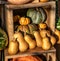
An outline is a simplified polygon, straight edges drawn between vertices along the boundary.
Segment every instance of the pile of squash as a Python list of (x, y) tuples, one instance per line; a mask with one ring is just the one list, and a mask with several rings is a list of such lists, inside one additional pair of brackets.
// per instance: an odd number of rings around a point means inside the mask
[[(17, 16), (13, 18), (16, 18), (20, 25), (18, 26), (17, 27), (16, 33), (15, 31), (13, 38), (14, 36), (14, 39), (13, 40), (9, 42), (8, 53), (12, 55), (12, 54), (16, 54), (18, 51), (23, 52), (27, 51), (28, 49), (32, 50), (30, 49), (35, 49), (37, 47), (42, 48), (44, 50), (48, 50), (53, 46), (56, 44), (57, 40), (56, 35), (52, 32), (44, 21), (45, 21), (46, 17), (45, 15), (47, 15), (43, 13), (42, 14), (42, 9), (38, 8), (41, 10), (41, 13), (37, 8), (37, 11), (33, 9), (29, 9), (27, 12), (27, 16), (30, 16), (28, 17), (21, 17), (17, 15)], [(16, 22), (16, 21), (17, 20), (13, 21)], [(36, 17), (36, 21), (35, 19)]]

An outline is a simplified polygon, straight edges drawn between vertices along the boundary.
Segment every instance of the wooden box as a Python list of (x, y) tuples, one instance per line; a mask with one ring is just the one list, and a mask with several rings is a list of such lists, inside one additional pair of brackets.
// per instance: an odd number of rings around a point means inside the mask
[[(14, 30), (13, 16), (13, 11), (17, 9), (23, 9), (37, 7), (43, 7), (48, 9), (48, 17), (46, 21), (46, 22), (48, 26), (48, 28), (49, 26), (54, 33), (55, 27), (55, 13), (56, 9), (55, 11), (56, 7), (55, 1), (51, 1), (49, 2), (42, 3), (40, 2), (36, 3), (32, 3), (20, 5), (19, 5), (5, 4), (5, 15), (6, 19), (5, 17), (6, 21), (6, 25), (7, 31), (9, 37), (9, 41), (13, 40)], [(6, 48), (5, 53), (5, 61), (8, 61), (8, 59), (18, 57), (24, 55), (22, 56), (26, 55), (24, 56), (29, 55), (33, 54), (31, 55), (33, 55), (37, 53), (40, 54), (38, 53), (42, 54), (46, 54), (45, 55), (47, 58), (48, 56), (47, 61), (51, 61), (49, 59), (50, 54), (52, 58), (52, 61), (56, 61), (56, 52), (55, 48), (51, 48), (51, 50), (45, 51), (39, 48), (37, 48), (33, 50), (28, 50), (27, 52), (23, 53), (19, 53), (16, 55), (9, 55)]]
[[(55, 1), (49, 1), (51, 2), (39, 3), (41, 2), (36, 3), (32, 3), (21, 5), (16, 5), (6, 4), (5, 7), (5, 12), (6, 16), (5, 14), (6, 20), (6, 26), (9, 38), (9, 41), (13, 40), (14, 29), (13, 16), (13, 10), (18, 9), (22, 9), (29, 8), (33, 7), (31, 8), (36, 7), (44, 7), (48, 9), (48, 12), (49, 10), (47, 17), (48, 15), (46, 22), (47, 24), (51, 29), (53, 32), (55, 28), (55, 18), (56, 6)], [(49, 8), (50, 6), (50, 10)]]

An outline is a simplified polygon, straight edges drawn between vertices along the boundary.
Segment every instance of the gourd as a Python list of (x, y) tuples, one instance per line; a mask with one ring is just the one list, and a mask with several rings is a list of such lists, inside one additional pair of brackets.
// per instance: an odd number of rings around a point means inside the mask
[(38, 27), (34, 24), (29, 24), (27, 25), (19, 25), (17, 29), (17, 31), (21, 31), (25, 33), (32, 34), (33, 36), (33, 31), (39, 30), (38, 29)]
[(53, 46), (54, 44), (55, 46), (56, 40), (57, 39), (53, 36), (50, 36), (50, 40)]
[(42, 17), (43, 18), (41, 13), (40, 12), (36, 10), (31, 8), (32, 9), (28, 9), (27, 12), (27, 16), (31, 18), (32, 22), (33, 23), (38, 24), (42, 21)]
[(8, 44), (8, 37), (5, 31), (1, 28), (0, 29), (0, 50), (2, 50), (6, 48)]
[(29, 24), (28, 26), (30, 31), (30, 35), (31, 33), (33, 36), (33, 31), (37, 31), (38, 29), (38, 27), (34, 24)]
[(34, 31), (34, 36), (36, 40), (36, 42), (38, 47), (42, 47), (42, 39), (38, 31)]
[(25, 35), (24, 37), (25, 41), (29, 44), (29, 49), (34, 49), (36, 46), (36, 41), (32, 39), (29, 35)]
[(19, 43), (19, 50), (20, 52), (24, 52), (27, 51), (28, 47), (28, 43), (25, 41), (23, 36), (21, 32), (18, 32), (14, 34), (14, 38), (17, 38), (17, 40)]
[(50, 41), (49, 43), (49, 38), (48, 37), (44, 37), (42, 40), (42, 48), (45, 50), (49, 50), (51, 46)]
[(56, 29), (55, 28), (55, 32), (54, 33), (58, 36), (58, 40), (57, 43), (60, 44), (60, 31)]
[(40, 2), (48, 2), (50, 0), (40, 0)]
[(17, 31), (21, 31), (25, 33), (30, 33), (29, 27), (26, 25), (19, 25), (17, 29)]
[(17, 53), (18, 52), (18, 48), (19, 46), (17, 41), (13, 40), (9, 42), (8, 53), (11, 55), (13, 55)]
[(27, 18), (23, 17), (21, 17), (19, 21), (20, 24), (23, 25), (28, 25), (30, 22), (30, 18), (25, 17)]
[(40, 34), (42, 38), (46, 37), (47, 33), (47, 31), (45, 30), (40, 30)]
[(47, 28), (47, 24), (45, 23), (40, 23), (39, 25), (39, 29), (46, 29)]

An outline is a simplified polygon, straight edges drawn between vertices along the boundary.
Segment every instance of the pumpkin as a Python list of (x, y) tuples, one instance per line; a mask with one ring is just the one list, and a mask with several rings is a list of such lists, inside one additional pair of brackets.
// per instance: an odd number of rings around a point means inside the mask
[(48, 2), (50, 0), (40, 0), (40, 2)]
[(37, 26), (34, 24), (30, 24), (28, 25), (22, 25), (18, 26), (17, 31), (21, 31), (25, 33), (32, 34), (34, 33), (32, 32), (38, 30)]
[[(43, 14), (44, 13), (42, 10), (44, 9), (41, 9), (41, 8), (37, 10), (36, 9), (33, 9), (32, 8), (27, 10), (27, 16), (31, 18), (32, 21), (32, 23), (39, 24), (40, 22), (45, 20), (45, 18), (46, 17), (45, 14)], [(43, 12), (43, 13), (42, 12)]]
[(47, 28), (47, 24), (45, 23), (40, 23), (39, 25), (39, 29), (46, 29)]
[(10, 3), (15, 4), (22, 4), (30, 2), (28, 1), (33, 1), (31, 0), (6, 0)]
[(28, 25), (30, 23), (30, 19), (26, 17), (25, 19), (25, 17), (21, 17), (19, 21), (20, 24), (23, 25)]
[(8, 38), (6, 32), (2, 29), (0, 27), (0, 50), (3, 50), (5, 47), (6, 49), (6, 47), (8, 44)]

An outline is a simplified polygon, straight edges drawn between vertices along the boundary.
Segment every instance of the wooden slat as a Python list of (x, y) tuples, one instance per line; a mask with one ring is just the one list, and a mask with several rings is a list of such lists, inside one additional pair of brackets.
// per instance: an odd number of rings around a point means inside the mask
[(9, 39), (9, 41), (13, 40), (14, 29), (13, 18), (13, 11), (11, 10), (6, 10), (5, 8), (5, 15), (6, 19), (5, 17), (6, 21), (6, 28), (8, 33)]
[(14, 5), (8, 4), (4, 5), (7, 7), (5, 8), (15, 9), (19, 9), (26, 8), (37, 7), (41, 7), (46, 6), (55, 5), (55, 1), (49, 1), (51, 2), (46, 2), (44, 3), (40, 2), (36, 3), (32, 3), (20, 5)]
[(41, 48), (36, 47), (35, 49), (31, 50), (27, 50), (26, 52), (22, 53), (20, 52), (15, 55), (9, 55), (6, 48), (5, 53), (5, 57), (10, 59), (11, 58), (15, 58), (21, 56), (25, 56), (32, 55), (36, 55), (45, 53), (49, 53), (53, 52), (51, 53), (56, 52), (56, 49), (53, 47), (49, 50), (46, 51)]

